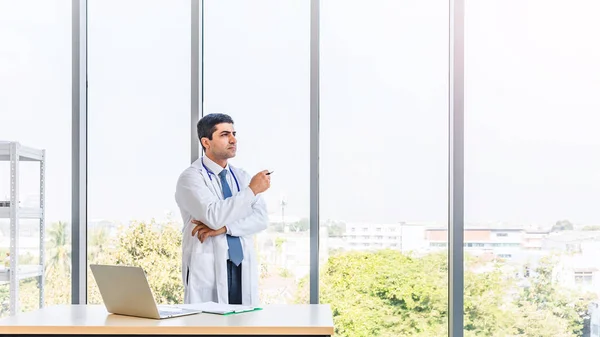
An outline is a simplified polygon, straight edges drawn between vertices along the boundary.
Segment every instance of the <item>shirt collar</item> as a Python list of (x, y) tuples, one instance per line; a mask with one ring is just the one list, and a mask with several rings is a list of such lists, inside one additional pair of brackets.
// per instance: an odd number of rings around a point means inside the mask
[(220, 175), (221, 171), (229, 169), (229, 164), (227, 164), (225, 168), (222, 167), (216, 163), (206, 156), (203, 156), (202, 159), (205, 166), (216, 175)]

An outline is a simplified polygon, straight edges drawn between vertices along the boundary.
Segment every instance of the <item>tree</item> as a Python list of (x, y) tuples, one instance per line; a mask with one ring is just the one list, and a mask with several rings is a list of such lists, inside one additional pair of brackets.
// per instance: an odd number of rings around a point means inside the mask
[[(553, 281), (552, 272), (557, 263), (552, 256), (546, 256), (540, 260), (539, 264), (534, 270), (530, 278), (530, 285), (522, 290), (516, 303), (520, 313), (519, 317), (523, 318), (517, 330), (527, 335), (544, 336), (582, 336), (584, 325), (584, 319), (587, 314), (587, 304), (595, 299), (595, 295), (576, 292), (561, 288)], [(552, 334), (550, 327), (561, 334)]]
[(45, 270), (46, 273), (54, 269), (59, 274), (71, 274), (71, 251), (70, 232), (68, 228), (68, 223), (60, 221), (52, 224), (48, 232), (49, 242), (47, 248), (47, 258)]
[(290, 231), (297, 232), (301, 232), (308, 231), (310, 226), (309, 219), (307, 218), (303, 218), (298, 221), (291, 224), (290, 225)]
[(551, 232), (555, 232), (569, 230), (573, 230), (574, 228), (573, 224), (570, 221), (566, 220), (559, 220), (553, 226), (551, 230)]
[(96, 255), (102, 252), (106, 246), (106, 245), (110, 243), (109, 240), (108, 232), (105, 227), (98, 227), (90, 231), (88, 245), (88, 258), (91, 258)]
[(142, 267), (148, 276), (149, 283), (157, 302), (166, 304), (183, 303), (183, 285), (181, 275), (181, 253), (182, 235), (181, 228), (171, 223), (163, 224), (158, 224), (153, 221), (148, 224), (141, 222), (134, 222), (126, 229), (120, 231), (116, 250), (114, 254), (114, 263)]
[[(366, 336), (437, 336), (444, 335), (447, 329), (447, 269), (445, 259), (442, 255), (430, 255), (425, 258), (419, 258), (403, 255), (396, 251), (383, 250), (376, 253), (352, 252), (330, 258), (321, 275), (321, 302), (332, 304), (335, 326), (337, 335), (353, 337)], [(306, 294), (305, 288), (300, 291)]]
[(277, 254), (280, 255), (282, 254), (282, 249), (283, 245), (287, 240), (278, 236), (278, 237), (275, 238), (275, 245)]
[(514, 316), (515, 320), (514, 328), (516, 329), (515, 335), (524, 336), (547, 337), (569, 337), (582, 336), (573, 334), (569, 329), (568, 321), (561, 319), (557, 319), (550, 310), (539, 310), (536, 304), (525, 301), (521, 301), (516, 307)]
[[(422, 256), (404, 255), (398, 251), (383, 250), (376, 252), (350, 252), (331, 257), (321, 271), (320, 280), (320, 301), (331, 305), (333, 311), (336, 335), (351, 337), (374, 336), (447, 336), (448, 320), (448, 273), (446, 253), (435, 253)], [(583, 328), (582, 314), (587, 301), (577, 294), (569, 294), (551, 282), (551, 266), (547, 265), (537, 269), (532, 273), (540, 277), (527, 289), (518, 288), (515, 278), (504, 272), (501, 264), (465, 255), (464, 292), (464, 326), (465, 336), (517, 336), (562, 337), (581, 336), (577, 332)], [(308, 296), (308, 282), (306, 278), (301, 281), (296, 300), (299, 303), (306, 303)]]
[(325, 224), (328, 228), (328, 233), (329, 237), (341, 237), (345, 234), (346, 230), (346, 224), (343, 222), (327, 220)]

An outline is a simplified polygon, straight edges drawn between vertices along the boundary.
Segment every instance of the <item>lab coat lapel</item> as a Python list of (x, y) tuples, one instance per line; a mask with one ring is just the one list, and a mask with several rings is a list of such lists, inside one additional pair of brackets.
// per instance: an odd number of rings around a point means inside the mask
[(204, 167), (202, 163), (202, 157), (199, 158), (191, 165), (198, 170), (203, 177), (205, 182), (206, 182), (208, 187), (210, 188), (212, 193), (222, 200), (223, 199), (222, 195), (223, 194), (219, 192), (220, 187), (216, 181), (215, 176), (211, 175), (207, 171)]

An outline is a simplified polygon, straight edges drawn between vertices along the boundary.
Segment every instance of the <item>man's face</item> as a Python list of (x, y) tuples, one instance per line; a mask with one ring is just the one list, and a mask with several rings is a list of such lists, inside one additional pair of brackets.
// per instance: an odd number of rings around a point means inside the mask
[(233, 124), (227, 123), (216, 124), (216, 129), (212, 136), (212, 141), (205, 138), (207, 142), (206, 151), (211, 153), (216, 159), (227, 159), (235, 157), (237, 147), (236, 132), (234, 128)]

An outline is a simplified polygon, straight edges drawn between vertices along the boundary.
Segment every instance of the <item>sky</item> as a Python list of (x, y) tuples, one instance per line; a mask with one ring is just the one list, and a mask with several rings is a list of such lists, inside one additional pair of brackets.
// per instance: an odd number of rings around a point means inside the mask
[[(566, 218), (577, 224), (600, 224), (600, 156), (596, 155), (600, 146), (600, 46), (598, 42), (600, 4), (595, 1), (510, 1), (465, 1), (465, 221), (544, 225)], [(321, 1), (320, 101), (320, 218), (369, 223), (446, 223), (448, 201), (448, 2), (439, 0), (417, 1)], [(88, 11), (88, 215), (90, 220), (164, 219), (170, 211), (177, 221), (180, 217), (174, 198), (176, 178), (190, 163), (190, 1), (125, 1), (89, 0)], [(204, 112), (224, 112), (233, 116), (238, 134), (238, 155), (231, 162), (252, 174), (263, 169), (274, 170), (271, 189), (264, 194), (273, 218), (281, 217), (280, 200), (286, 200), (285, 216), (290, 220), (309, 216), (310, 18), (309, 0), (229, 1), (206, 0), (204, 18)], [(8, 1), (0, 0), (0, 138), (47, 150), (47, 221), (70, 220), (71, 200), (71, 0)], [(35, 164), (23, 168), (22, 199), (34, 200), (38, 190)], [(9, 184), (7, 163), (0, 163), (0, 199), (8, 193)]]

